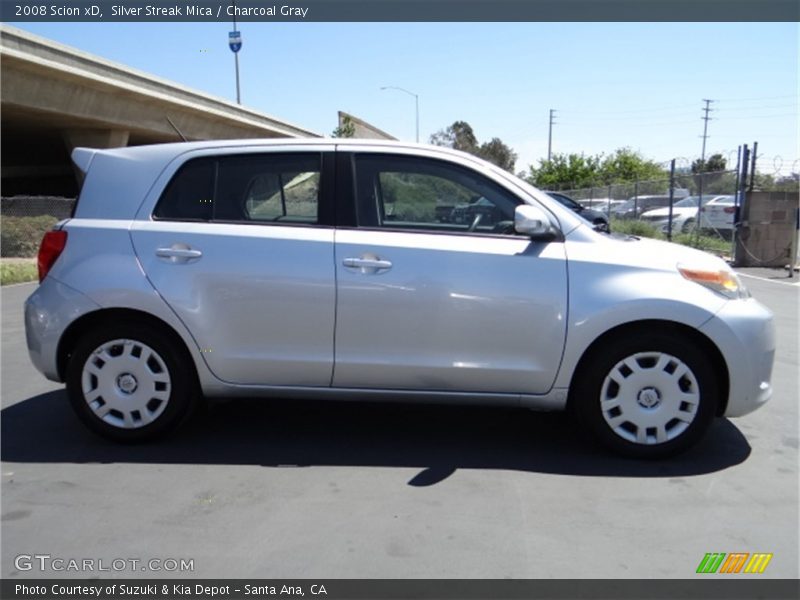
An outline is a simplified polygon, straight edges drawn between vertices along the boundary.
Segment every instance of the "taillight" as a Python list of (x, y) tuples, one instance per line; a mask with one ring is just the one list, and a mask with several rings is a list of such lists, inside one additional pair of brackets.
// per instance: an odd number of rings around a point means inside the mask
[(733, 206), (729, 207), (725, 207), (723, 211), (727, 214), (733, 214), (735, 211), (735, 207), (731, 207)]
[(40, 247), (37, 260), (39, 279), (40, 284), (45, 277), (64, 249), (67, 241), (67, 231), (47, 231), (43, 238)]

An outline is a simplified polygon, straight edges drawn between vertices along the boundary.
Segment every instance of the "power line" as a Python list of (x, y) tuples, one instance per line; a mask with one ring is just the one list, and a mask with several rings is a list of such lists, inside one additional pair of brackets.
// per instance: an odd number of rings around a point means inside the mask
[(668, 111), (681, 110), (685, 112), (687, 108), (696, 105), (684, 104), (674, 105), (658, 107), (652, 107), (644, 109), (637, 109), (618, 111), (586, 111), (580, 108), (581, 114), (592, 115), (622, 115), (658, 111)]
[(787, 95), (762, 97), (736, 98), (723, 98), (718, 100), (728, 103), (733, 103), (753, 101), (767, 100), (789, 98), (798, 98), (798, 94), (791, 94)]
[(793, 108), (797, 108), (797, 104), (761, 104), (745, 107), (722, 107), (715, 109), (719, 112), (726, 113), (744, 113), (749, 111), (760, 110), (784, 109)]

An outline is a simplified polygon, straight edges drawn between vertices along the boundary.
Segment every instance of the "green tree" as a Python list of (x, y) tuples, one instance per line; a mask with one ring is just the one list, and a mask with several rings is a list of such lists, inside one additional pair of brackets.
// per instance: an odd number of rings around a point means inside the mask
[(430, 139), (430, 143), (435, 145), (447, 147), (477, 155), (479, 149), (477, 139), (472, 128), (467, 122), (461, 121), (456, 121), (450, 126), (431, 135)]
[(343, 116), (342, 121), (338, 127), (334, 129), (332, 133), (332, 137), (337, 138), (353, 138), (355, 134), (355, 127), (352, 120), (349, 116)]
[(513, 173), (515, 165), (517, 159), (517, 155), (510, 147), (503, 143), (500, 139), (495, 137), (491, 140), (482, 144), (478, 151), (478, 156), (488, 161), (509, 172)]
[(530, 166), (527, 178), (533, 184), (546, 189), (560, 189), (589, 187), (637, 181), (664, 179), (668, 176), (668, 172), (657, 163), (628, 148), (619, 148), (610, 155), (556, 154), (550, 160), (540, 159), (538, 167)]
[(774, 189), (778, 191), (797, 192), (800, 187), (800, 173), (795, 172), (788, 175), (777, 178)]
[(540, 159), (538, 167), (530, 166), (527, 178), (532, 184), (544, 189), (558, 189), (590, 187), (597, 178), (600, 166), (600, 156), (587, 156), (580, 154), (556, 154), (552, 155), (551, 160)]
[(714, 154), (706, 159), (697, 159), (692, 163), (691, 167), (697, 190), (702, 189), (704, 193), (719, 193), (723, 190), (727, 191), (726, 188), (735, 187), (735, 184), (728, 180), (734, 179), (724, 173), (727, 161), (721, 154)]
[[(599, 183), (606, 185), (625, 182), (662, 179), (668, 176), (668, 172), (663, 167), (651, 160), (644, 158), (641, 154), (627, 147), (615, 150), (613, 154), (602, 159), (599, 169)], [(599, 160), (602, 155), (597, 157)]]
[(696, 159), (691, 166), (692, 173), (698, 174), (701, 173), (706, 173), (724, 171), (726, 168), (727, 162), (722, 154), (716, 153), (705, 160), (701, 159)]
[(466, 152), (484, 159), (512, 173), (516, 163), (517, 155), (511, 148), (496, 137), (487, 142), (480, 144), (471, 126), (466, 121), (456, 121), (452, 125), (433, 134), (430, 138), (430, 144), (447, 147)]
[(797, 192), (800, 185), (800, 173), (793, 173), (783, 176), (776, 176), (769, 174), (762, 173), (757, 170), (754, 180), (754, 189), (764, 191), (776, 191)]

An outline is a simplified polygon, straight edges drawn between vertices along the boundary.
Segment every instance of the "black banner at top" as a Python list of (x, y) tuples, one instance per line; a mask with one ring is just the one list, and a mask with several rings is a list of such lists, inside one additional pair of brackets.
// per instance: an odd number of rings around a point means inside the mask
[(237, 21), (350, 22), (461, 22), (572, 21), (621, 22), (652, 21), (717, 22), (740, 21), (800, 21), (800, 2), (796, 0), (314, 0), (277, 2), (272, 0), (2, 0), (2, 22), (195, 22), (230, 21), (235, 17)]

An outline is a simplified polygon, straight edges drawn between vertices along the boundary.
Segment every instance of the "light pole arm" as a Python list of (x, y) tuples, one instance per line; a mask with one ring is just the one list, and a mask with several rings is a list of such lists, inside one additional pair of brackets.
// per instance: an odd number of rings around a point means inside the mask
[(391, 89), (400, 91), (405, 93), (415, 98), (415, 106), (416, 128), (416, 142), (419, 143), (419, 95), (404, 88), (397, 86), (383, 86), (379, 89), (384, 90)]

